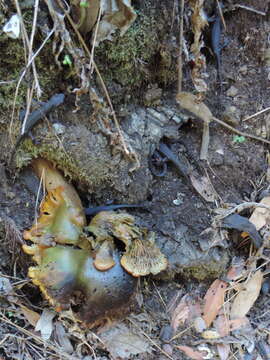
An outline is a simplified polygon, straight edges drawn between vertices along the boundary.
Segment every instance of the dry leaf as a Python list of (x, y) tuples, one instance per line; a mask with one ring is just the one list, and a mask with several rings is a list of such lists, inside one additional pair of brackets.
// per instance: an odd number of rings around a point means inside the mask
[(249, 311), (258, 297), (261, 289), (263, 277), (262, 271), (258, 270), (249, 280), (245, 285), (244, 283), (244, 287), (238, 294), (235, 298), (233, 302), (231, 310), (231, 314), (230, 314), (232, 319), (241, 318), (245, 316)]
[(53, 329), (53, 318), (55, 317), (56, 313), (50, 310), (46, 309), (44, 309), (41, 316), (36, 325), (35, 330), (35, 331), (39, 331), (41, 332), (41, 336), (43, 340), (48, 340), (50, 337), (52, 333)]
[(220, 360), (227, 360), (229, 356), (230, 350), (230, 345), (228, 344), (217, 344), (217, 348)]
[(125, 324), (119, 324), (118, 326), (111, 329), (101, 334), (100, 337), (102, 341), (105, 345), (107, 350), (108, 350), (112, 357), (120, 359), (130, 359), (132, 355), (136, 355), (146, 353), (151, 353), (151, 347), (149, 343), (143, 338), (129, 329)]
[(240, 278), (242, 275), (244, 268), (244, 264), (245, 266), (244, 260), (240, 258), (234, 258), (232, 262), (232, 265), (228, 271), (227, 276), (226, 274), (226, 279), (230, 281), (234, 281)]
[(65, 329), (62, 324), (58, 321), (57, 321), (55, 325), (55, 335), (57, 339), (59, 344), (64, 352), (71, 354), (73, 351), (74, 350), (70, 340), (69, 339), (68, 335), (66, 333)]
[[(267, 224), (270, 224), (270, 210), (265, 208), (257, 207), (249, 219), (250, 222), (254, 224), (257, 230), (259, 230)], [(265, 205), (270, 206), (270, 196), (267, 196), (260, 201), (260, 203)]]
[(214, 189), (208, 178), (204, 176), (202, 176), (199, 178), (196, 177), (192, 174), (191, 173), (190, 178), (191, 182), (196, 191), (208, 202), (214, 202), (216, 198), (216, 194)]
[(204, 9), (204, 0), (199, 0), (197, 1), (190, 1), (190, 5), (193, 11), (191, 19), (192, 30), (194, 35), (193, 45), (192, 43), (191, 47), (191, 51), (193, 55), (194, 60), (194, 64), (192, 68), (192, 72), (191, 73), (193, 82), (195, 89), (199, 92), (207, 92), (208, 88), (207, 84), (203, 78), (202, 71), (206, 68), (206, 63), (205, 56), (201, 52), (201, 48), (204, 47), (204, 43), (203, 39), (202, 32), (207, 24), (208, 24), (205, 16)]
[(230, 332), (241, 328), (246, 326), (249, 325), (249, 322), (247, 318), (246, 317), (236, 318), (238, 319), (229, 320), (227, 316), (226, 318), (224, 315), (219, 315), (214, 323), (214, 325), (221, 337), (223, 337), (229, 335)]
[[(107, 40), (112, 40), (112, 34), (118, 29), (120, 29), (120, 37), (125, 33), (135, 20), (137, 15), (131, 5), (131, 0), (101, 0), (101, 5), (103, 17), (98, 26), (97, 36), (96, 37), (95, 44), (98, 45), (100, 41)], [(95, 34), (95, 28), (92, 33)]]
[(205, 321), (208, 328), (216, 317), (220, 308), (221, 308), (224, 302), (224, 298), (225, 292), (227, 288), (227, 283), (221, 280), (217, 279), (212, 283), (212, 284), (208, 290), (204, 298), (205, 302), (205, 304), (203, 310), (203, 318)]
[(189, 307), (187, 302), (188, 296), (189, 295), (184, 295), (181, 299), (179, 304), (177, 306), (173, 312), (172, 316), (171, 325), (174, 330), (175, 332), (179, 326), (184, 324), (187, 319), (188, 319), (189, 315)]
[(25, 317), (28, 321), (33, 327), (36, 327), (37, 323), (38, 322), (40, 318), (40, 314), (32, 310), (21, 304), (19, 304), (23, 313)]
[(191, 359), (196, 360), (204, 360), (204, 356), (203, 352), (197, 351), (192, 349), (191, 347), (187, 346), (174, 346), (178, 349), (184, 352), (186, 356), (187, 356)]

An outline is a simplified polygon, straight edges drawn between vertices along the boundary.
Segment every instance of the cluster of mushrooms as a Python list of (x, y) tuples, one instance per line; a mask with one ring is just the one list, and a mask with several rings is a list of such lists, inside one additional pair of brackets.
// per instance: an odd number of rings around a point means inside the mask
[(88, 325), (97, 325), (101, 321), (110, 319), (117, 314), (124, 314), (136, 291), (137, 278), (150, 274), (157, 274), (167, 267), (167, 260), (155, 244), (154, 233), (136, 226), (134, 218), (125, 212), (121, 213), (110, 211), (104, 211), (97, 214), (87, 226), (83, 207), (80, 198), (72, 185), (68, 183), (60, 172), (48, 161), (41, 159), (33, 160), (33, 169), (39, 177), (43, 179), (47, 194), (40, 207), (40, 215), (30, 230), (24, 231), (24, 239), (32, 241), (33, 245), (23, 245), (23, 249), (27, 254), (32, 255), (37, 266), (29, 268), (29, 276), (39, 288), (51, 305), (58, 311), (71, 309), (76, 318)]

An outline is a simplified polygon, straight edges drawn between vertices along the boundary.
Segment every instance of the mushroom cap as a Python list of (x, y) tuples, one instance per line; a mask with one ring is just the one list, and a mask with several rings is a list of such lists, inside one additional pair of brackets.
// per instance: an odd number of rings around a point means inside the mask
[(151, 274), (155, 275), (159, 273), (167, 268), (168, 262), (165, 256), (161, 252), (159, 248), (152, 241), (146, 240), (135, 239), (132, 243), (130, 247), (125, 252), (121, 259), (121, 264), (127, 272), (135, 277), (144, 276)]
[(24, 237), (26, 240), (30, 240), (41, 245), (50, 246), (54, 243), (65, 244), (81, 245), (81, 247), (90, 247), (85, 239), (85, 244), (80, 244), (80, 234), (85, 223), (85, 219), (80, 208), (79, 208), (70, 201), (68, 201), (63, 197), (64, 189), (62, 185), (48, 192), (40, 207), (40, 215), (37, 221), (30, 230), (24, 232)]
[(106, 271), (100, 271), (95, 268), (94, 263), (93, 255), (84, 250), (61, 246), (57, 246), (44, 249), (38, 248), (40, 261), (40, 266), (29, 268), (29, 275), (35, 284), (39, 286), (42, 292), (50, 303), (59, 310), (71, 308), (78, 319), (89, 325), (111, 316), (116, 313), (127, 308), (136, 290), (136, 279), (129, 275), (120, 265), (119, 254), (115, 249), (113, 252), (112, 257), (115, 264), (112, 268)]
[(95, 255), (95, 259), (94, 259), (93, 263), (96, 269), (100, 271), (106, 271), (112, 268), (115, 264), (113, 257), (114, 243), (113, 245), (112, 241), (107, 240), (103, 242), (98, 250)]

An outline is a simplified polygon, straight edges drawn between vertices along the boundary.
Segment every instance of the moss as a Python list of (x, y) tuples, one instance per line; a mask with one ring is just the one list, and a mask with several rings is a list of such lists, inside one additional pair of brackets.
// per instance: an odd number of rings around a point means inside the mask
[(115, 81), (126, 87), (139, 87), (146, 78), (147, 80), (149, 70), (153, 57), (158, 51), (159, 41), (156, 27), (156, 23), (153, 18), (140, 15), (128, 31), (121, 38), (117, 33), (113, 42), (107, 41), (100, 44), (96, 51), (97, 60), (100, 67), (103, 71), (106, 82)]
[(33, 143), (31, 139), (26, 139), (23, 144), (21, 148), (17, 153), (16, 160), (16, 166), (20, 169), (29, 164), (33, 158), (41, 157), (50, 161), (56, 163), (59, 168), (64, 171), (65, 176), (68, 176), (74, 180), (79, 181), (86, 184), (90, 184), (90, 179), (84, 170), (79, 167), (71, 156), (59, 145), (54, 146), (51, 142), (37, 146)]
[(228, 262), (228, 255), (224, 252), (223, 255), (219, 262), (218, 262), (213, 259), (206, 258), (209, 260), (202, 263), (199, 263), (193, 266), (188, 266), (188, 267), (184, 269), (183, 274), (186, 279), (195, 279), (199, 281), (202, 281), (208, 279), (213, 279), (219, 277), (224, 271)]
[(37, 137), (38, 145), (35, 145), (30, 138), (25, 139), (20, 148), (16, 154), (16, 165), (19, 170), (30, 164), (32, 159), (40, 157), (49, 160), (56, 164), (58, 168), (64, 172), (64, 175), (68, 177), (74, 181), (93, 189), (97, 187), (104, 186), (110, 182), (110, 173), (104, 173), (103, 169), (104, 167), (102, 161), (99, 166), (99, 161), (95, 161), (96, 166), (94, 171), (89, 171), (89, 167), (91, 168), (87, 162), (78, 164), (71, 152), (66, 151), (62, 145), (55, 137), (55, 135), (47, 134), (46, 138), (41, 141)]

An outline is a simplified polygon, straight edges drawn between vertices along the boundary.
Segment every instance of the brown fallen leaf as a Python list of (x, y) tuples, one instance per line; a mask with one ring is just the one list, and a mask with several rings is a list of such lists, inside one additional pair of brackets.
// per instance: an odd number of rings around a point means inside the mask
[(222, 280), (216, 279), (212, 284), (208, 290), (204, 298), (205, 302), (203, 309), (203, 319), (204, 319), (207, 326), (208, 327), (209, 327), (217, 315), (224, 302), (224, 297), (228, 284)]
[(249, 320), (245, 317), (243, 317), (231, 320), (226, 317), (222, 314), (218, 315), (217, 319), (214, 321), (214, 325), (216, 329), (220, 335), (220, 337), (228, 336), (230, 332), (241, 328), (246, 326), (249, 325)]
[(120, 324), (115, 327), (108, 330), (100, 335), (102, 341), (112, 357), (119, 359), (130, 359), (132, 355), (137, 355), (141, 354), (139, 358), (144, 358), (142, 354), (150, 353), (152, 352), (152, 348), (148, 341), (140, 335), (135, 333), (124, 324)]
[(226, 279), (230, 281), (234, 281), (240, 278), (242, 275), (244, 268), (244, 264), (245, 266), (244, 260), (241, 258), (235, 258), (232, 260), (232, 264), (228, 271), (227, 276), (226, 274)]
[(263, 277), (262, 273), (259, 269), (248, 281), (244, 286), (243, 288), (234, 299), (231, 309), (231, 319), (241, 318), (245, 316), (249, 311), (255, 302), (259, 295), (261, 289)]
[(208, 202), (214, 202), (216, 199), (216, 193), (213, 187), (208, 178), (204, 176), (200, 176), (200, 178), (196, 177), (192, 174), (190, 174), (190, 179), (193, 186), (198, 193)]
[(187, 302), (188, 298), (188, 293), (181, 298), (181, 299), (179, 303), (174, 310), (172, 314), (171, 325), (174, 330), (175, 332), (179, 326), (184, 324), (188, 318), (189, 316), (189, 307)]
[[(267, 224), (270, 224), (270, 210), (265, 208), (257, 207), (254, 211), (249, 219), (250, 222), (254, 224), (257, 230), (259, 230)], [(270, 196), (267, 196), (260, 201), (260, 203), (265, 205), (270, 206)]]
[(227, 360), (229, 356), (230, 350), (230, 345), (228, 344), (217, 344), (217, 348), (220, 360)]
[(25, 317), (28, 321), (33, 327), (36, 327), (37, 323), (38, 322), (40, 318), (40, 314), (32, 310), (21, 304), (19, 304), (20, 307)]
[(185, 355), (189, 357), (190, 359), (197, 360), (204, 360), (204, 353), (199, 351), (193, 350), (191, 347), (187, 346), (174, 346), (178, 349), (185, 353)]

